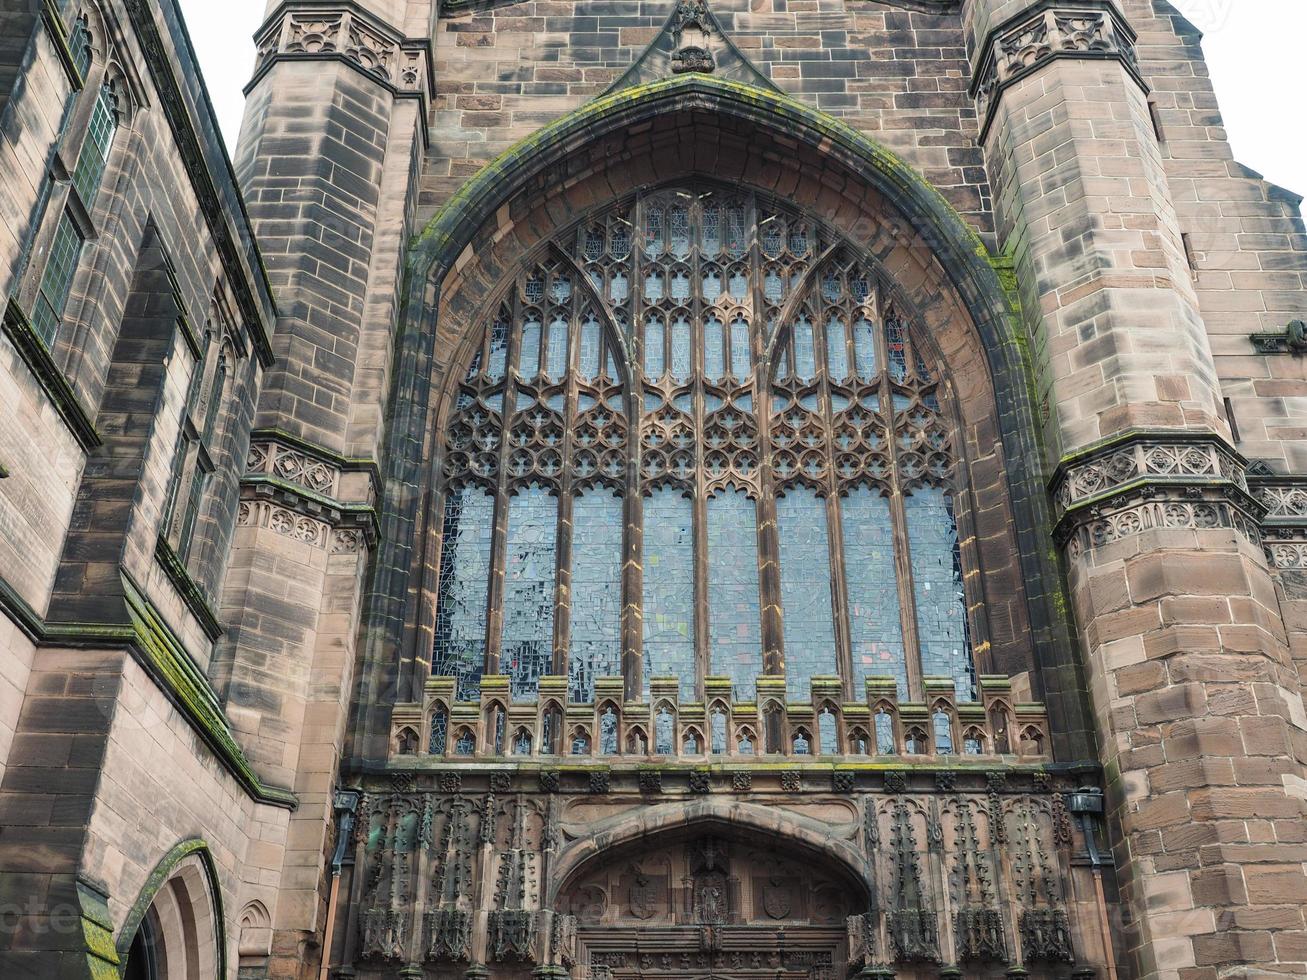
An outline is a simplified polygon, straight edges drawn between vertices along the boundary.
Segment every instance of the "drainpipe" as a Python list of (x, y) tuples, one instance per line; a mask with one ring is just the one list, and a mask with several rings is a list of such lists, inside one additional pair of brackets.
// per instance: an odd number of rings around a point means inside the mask
[(322, 950), (322, 958), (319, 980), (328, 980), (329, 960), (334, 940), (334, 931), (342, 866), (347, 848), (351, 839), (359, 796), (356, 790), (338, 790), (335, 796), (334, 805), (337, 827), (336, 847), (331, 860), (331, 883)]
[(1117, 980), (1117, 970), (1103, 883), (1103, 868), (1109, 860), (1099, 852), (1094, 825), (1103, 819), (1105, 812), (1105, 803), (1102, 791), (1094, 787), (1084, 787), (1067, 795), (1068, 809), (1080, 825), (1093, 873), (1108, 980)]

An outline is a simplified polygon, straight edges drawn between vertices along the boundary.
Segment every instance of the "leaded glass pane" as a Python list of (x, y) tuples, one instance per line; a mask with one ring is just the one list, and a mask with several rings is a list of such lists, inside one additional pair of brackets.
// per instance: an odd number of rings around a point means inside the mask
[(546, 373), (551, 379), (556, 380), (563, 378), (567, 371), (568, 347), (568, 334), (569, 326), (566, 320), (560, 317), (555, 319), (549, 326), (546, 362)]
[(829, 541), (825, 503), (809, 488), (795, 488), (776, 501), (777, 525), (780, 547), (780, 569), (787, 694), (791, 699), (805, 700), (809, 697), (811, 677), (837, 674), (830, 574)]
[(707, 509), (708, 613), (711, 674), (731, 677), (737, 698), (754, 697), (756, 677), (762, 671), (756, 515), (755, 504), (744, 491), (725, 492), (709, 500)]
[(611, 755), (618, 753), (618, 716), (610, 705), (604, 709), (600, 716), (599, 729), (599, 753)]
[(810, 322), (805, 318), (800, 318), (794, 325), (793, 331), (794, 353), (794, 365), (793, 370), (794, 376), (801, 380), (808, 381), (813, 379), (816, 374), (816, 368), (814, 347), (813, 328)]
[(85, 139), (73, 175), (73, 182), (84, 205), (88, 210), (92, 208), (108, 159), (117, 123), (112, 88), (107, 84), (102, 86), (92, 110)]
[(718, 709), (711, 712), (710, 723), (711, 752), (715, 754), (728, 752), (728, 737), (727, 732), (728, 716), (725, 710)]
[(661, 488), (643, 502), (643, 642), (645, 662), (644, 687), (647, 693), (651, 677), (677, 676), (681, 678), (681, 697), (693, 698), (695, 687), (694, 609), (694, 543), (692, 503), (673, 488)]
[(83, 237), (67, 211), (61, 214), (43, 273), (33, 313), (33, 325), (47, 345), (52, 343), (62, 318), (84, 241)]
[(710, 317), (706, 322), (704, 328), (704, 366), (705, 377), (711, 381), (720, 381), (725, 373), (725, 327), (721, 320), (715, 317)]
[(624, 519), (622, 499), (600, 489), (577, 497), (573, 503), (573, 531), (569, 659), (570, 697), (577, 702), (593, 701), (595, 677), (621, 677), (621, 566)]
[(896, 317), (892, 317), (886, 321), (885, 327), (889, 362), (889, 372), (891, 377), (898, 382), (904, 381), (907, 373), (906, 332), (902, 323)]
[(691, 341), (692, 331), (690, 321), (683, 316), (679, 316), (672, 322), (671, 335), (671, 373), (674, 381), (682, 383), (690, 379), (692, 367), (692, 345)]
[(660, 318), (652, 315), (646, 323), (644, 337), (644, 369), (646, 377), (652, 380), (660, 379), (664, 372), (664, 326)]
[(827, 359), (828, 376), (833, 381), (842, 380), (849, 376), (845, 329), (844, 325), (837, 317), (831, 317), (826, 325)]
[(923, 676), (945, 676), (953, 678), (959, 701), (974, 700), (975, 681), (962, 580), (957, 526), (951, 499), (942, 489), (924, 486), (905, 498), (905, 505)]
[(875, 726), (877, 753), (883, 755), (891, 755), (896, 754), (896, 750), (893, 726), (893, 717), (885, 711), (878, 711), (875, 715)]
[(557, 500), (546, 491), (531, 487), (509, 500), (501, 650), (501, 671), (510, 676), (510, 688), (515, 701), (532, 701), (536, 695), (539, 677), (550, 672), (552, 657), (552, 639), (556, 558)]
[(827, 708), (818, 713), (818, 728), (820, 753), (824, 755), (832, 755), (838, 751), (837, 717), (835, 713)]
[(592, 314), (587, 314), (586, 319), (582, 322), (580, 330), (580, 344), (578, 362), (578, 374), (582, 381), (592, 381), (600, 375), (601, 343), (602, 332), (600, 324)]
[(484, 663), (487, 603), (494, 507), (493, 498), (477, 489), (468, 487), (449, 491), (446, 500), (441, 551), (432, 671), (434, 675), (455, 677), (457, 683), (456, 696), (458, 700), (477, 700)]
[(93, 55), (92, 46), (92, 38), (85, 15), (81, 15), (77, 19), (68, 42), (73, 62), (84, 81), (91, 65)]
[(908, 697), (906, 657), (902, 634), (892, 518), (888, 500), (870, 488), (858, 487), (841, 501), (841, 519), (844, 541), (845, 573), (848, 597), (854, 688), (861, 695), (868, 677), (895, 677), (900, 699)]
[(663, 706), (657, 712), (655, 720), (655, 754), (672, 754), (675, 750), (675, 721), (673, 713), (667, 707)]
[(741, 318), (737, 318), (730, 324), (730, 354), (731, 372), (735, 379), (741, 381), (748, 379), (751, 374), (751, 345), (749, 327), (748, 323)]
[(487, 366), (487, 376), (492, 381), (498, 381), (503, 379), (505, 375), (507, 354), (509, 338), (509, 324), (502, 316), (494, 321), (490, 329), (489, 346), (489, 356)]
[(853, 329), (857, 376), (863, 380), (873, 380), (877, 374), (875, 336), (875, 329), (872, 323), (865, 318), (858, 318), (854, 323)]
[(518, 362), (518, 371), (523, 377), (530, 378), (535, 377), (539, 369), (539, 361), (541, 333), (541, 324), (533, 317), (529, 317), (522, 325)]

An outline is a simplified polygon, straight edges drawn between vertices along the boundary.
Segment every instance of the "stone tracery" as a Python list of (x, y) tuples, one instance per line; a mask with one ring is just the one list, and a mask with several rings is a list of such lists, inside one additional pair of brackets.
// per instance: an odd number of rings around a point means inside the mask
[[(510, 675), (515, 698), (531, 698), (543, 674), (569, 673), (574, 701), (591, 701), (595, 678), (625, 673), (628, 695), (648, 690), (652, 676), (680, 676), (682, 699), (692, 698), (708, 677), (729, 676), (744, 699), (759, 672), (788, 675), (792, 695), (802, 695), (813, 677), (838, 675), (853, 692), (874, 676), (893, 677), (902, 697), (922, 693), (925, 676), (949, 676), (961, 701), (976, 695), (957, 531), (955, 443), (946, 390), (926, 341), (893, 299), (894, 286), (819, 223), (750, 192), (699, 184), (645, 193), (581, 224), (515, 275), (487, 325), (455, 398), (441, 453), (445, 513), (433, 672), (458, 677), (460, 698), (475, 699), (482, 669)], [(622, 542), (598, 529), (625, 526)], [(595, 601), (605, 590), (622, 601)]]

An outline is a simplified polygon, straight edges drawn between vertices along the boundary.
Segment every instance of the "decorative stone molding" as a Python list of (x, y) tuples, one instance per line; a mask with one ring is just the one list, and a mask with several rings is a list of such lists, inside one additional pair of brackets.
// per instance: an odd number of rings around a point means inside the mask
[(1274, 475), (1264, 471), (1254, 475), (1250, 474), (1249, 484), (1251, 493), (1264, 508), (1263, 531), (1265, 552), (1272, 567), (1284, 570), (1307, 570), (1307, 476)]
[(276, 61), (292, 59), (324, 59), (341, 60), (388, 87), (396, 96), (415, 97), (427, 101), (434, 95), (430, 44), (426, 39), (408, 39), (393, 28), (350, 4), (302, 2), (282, 4), (271, 16), (256, 36), (257, 56), (254, 76), (246, 93)]
[(258, 527), (270, 529), (276, 533), (319, 547), (326, 548), (330, 540), (331, 528), (329, 524), (298, 514), (292, 510), (274, 505), (266, 501), (252, 501), (242, 500), (238, 506), (237, 525), (243, 527)]
[[(480, 702), (456, 700), (457, 684), (453, 677), (433, 676), (426, 681), (423, 700), (393, 705), (390, 734), (393, 757), (461, 765), (491, 759), (508, 762), (548, 759), (588, 766), (596, 761), (629, 767), (640, 794), (651, 795), (680, 793), (680, 773), (686, 773), (685, 788), (694, 793), (710, 792), (712, 785), (704, 764), (725, 761), (746, 766), (759, 759), (768, 759), (770, 775), (785, 792), (800, 792), (809, 763), (818, 766), (835, 792), (852, 793), (857, 787), (855, 768), (834, 769), (813, 752), (811, 737), (814, 715), (829, 710), (830, 732), (846, 760), (919, 766), (943, 772), (957, 762), (979, 763), (1000, 760), (1038, 766), (1049, 761), (1050, 729), (1043, 704), (1015, 702), (1011, 682), (1005, 677), (981, 675), (977, 701), (958, 701), (950, 679), (929, 679), (929, 703), (900, 702), (893, 679), (870, 678), (864, 699), (854, 700), (813, 680), (808, 702), (773, 700), (737, 702), (729, 689), (713, 696), (713, 712), (727, 740), (714, 751), (704, 736), (704, 705), (681, 702), (676, 679), (652, 678), (655, 697), (652, 701), (617, 701), (601, 692), (622, 689), (622, 678), (596, 677), (597, 698), (585, 704), (566, 700), (564, 678), (545, 675), (538, 699), (516, 704), (504, 675), (483, 675)], [(610, 771), (586, 768), (592, 793), (609, 793)], [(493, 734), (504, 711), (514, 737), (496, 749)], [(739, 769), (731, 775), (734, 790), (753, 789), (755, 774)], [(560, 792), (560, 772), (545, 768), (539, 778), (546, 791)], [(670, 717), (670, 746), (650, 744), (647, 734), (668, 723)], [(554, 736), (558, 716), (566, 716), (568, 739), (561, 743)], [(766, 679), (785, 691), (783, 676), (767, 675)], [(605, 728), (616, 737), (612, 742), (602, 737)], [(671, 690), (658, 690), (667, 679)]]
[(980, 141), (985, 140), (1004, 90), (1059, 58), (1118, 60), (1142, 88), (1148, 88), (1140, 72), (1135, 47), (1136, 35), (1113, 4), (1107, 0), (1086, 0), (1082, 3), (1060, 4), (1044, 1), (1001, 23), (990, 31), (979, 50), (971, 90), (981, 122)]
[[(253, 433), (247, 454), (245, 475), (242, 480), (242, 502), (237, 522), (243, 526), (263, 526), (329, 550), (333, 554), (358, 553), (371, 546), (376, 537), (377, 470), (373, 461), (341, 457), (282, 432), (259, 430)], [(260, 501), (274, 504), (278, 515), (266, 514), (254, 505)]]
[(1255, 333), (1250, 335), (1250, 340), (1258, 354), (1290, 354), (1296, 356), (1307, 354), (1307, 321), (1295, 320), (1290, 322), (1284, 331), (1278, 332)]
[(1055, 538), (1074, 554), (1157, 528), (1233, 529), (1254, 542), (1260, 541), (1259, 522), (1265, 507), (1250, 494), (1245, 461), (1223, 441), (1212, 435), (1136, 432), (1069, 459), (1060, 464), (1051, 484), (1056, 517)]

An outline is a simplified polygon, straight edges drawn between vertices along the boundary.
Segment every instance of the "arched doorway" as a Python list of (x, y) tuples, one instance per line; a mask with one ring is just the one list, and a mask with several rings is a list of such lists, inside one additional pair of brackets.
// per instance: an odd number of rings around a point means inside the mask
[(178, 845), (159, 863), (149, 880), (155, 887), (143, 890), (122, 926), (117, 944), (125, 980), (209, 980), (226, 975), (221, 900), (209, 852), (202, 841), (185, 841)]
[(624, 980), (656, 975), (660, 978), (731, 977), (766, 977), (788, 980), (827, 980), (841, 973), (847, 960), (846, 920), (867, 910), (866, 887), (844, 867), (787, 843), (710, 824), (698, 824), (635, 846), (616, 847), (599, 855), (576, 873), (560, 894), (559, 909), (576, 917), (578, 963), (588, 966), (592, 976)]

